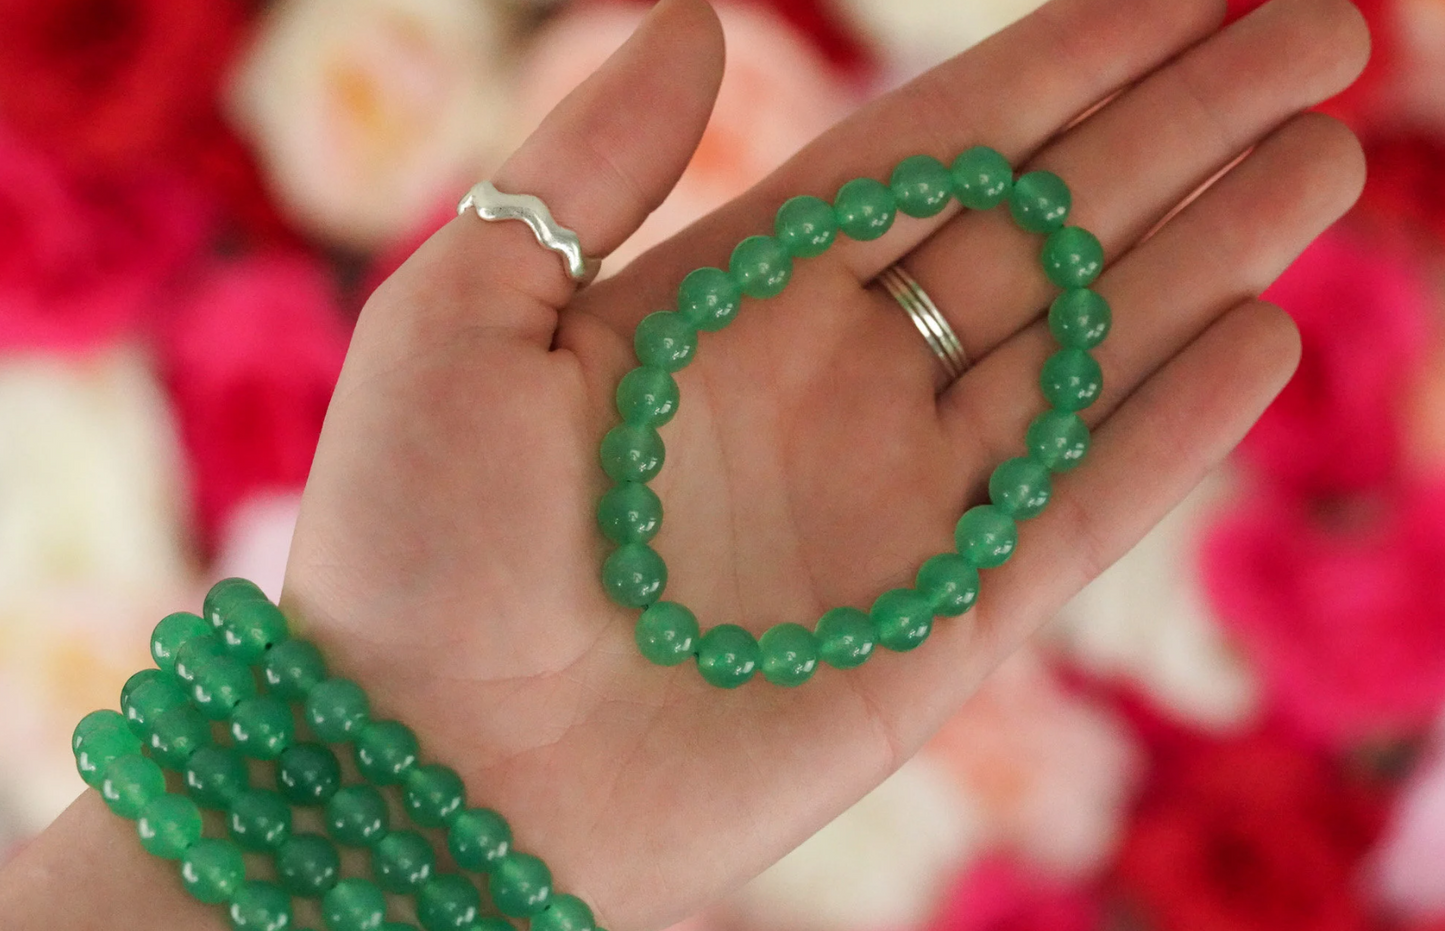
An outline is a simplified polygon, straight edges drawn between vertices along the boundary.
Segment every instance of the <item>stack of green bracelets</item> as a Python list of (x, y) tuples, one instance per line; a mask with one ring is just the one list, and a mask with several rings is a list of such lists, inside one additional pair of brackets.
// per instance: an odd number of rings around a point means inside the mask
[[(488, 808), (468, 807), (463, 780), (446, 765), (420, 763), (418, 741), (406, 724), (372, 717), (366, 693), (354, 681), (330, 676), (315, 645), (290, 635), (285, 617), (254, 584), (238, 578), (219, 581), (205, 597), (203, 616), (182, 612), (164, 617), (152, 633), (151, 652), (157, 668), (140, 671), (125, 682), (118, 711), (92, 711), (75, 728), (72, 744), (79, 773), (116, 814), (135, 821), (142, 846), (153, 855), (179, 861), (182, 884), (199, 902), (226, 905), (236, 931), (281, 931), (293, 928), (292, 896), (318, 898), (328, 931), (415, 931), (415, 925), (387, 919), (387, 893), (415, 896), (415, 912), (426, 931), (513, 931), (511, 921), (487, 915), (478, 886), (463, 874), (439, 872), (433, 844), (418, 831), (393, 829), (385, 788), (399, 786), (401, 807), (417, 828), (443, 829), (454, 863), (483, 877), (496, 913), (530, 921), (531, 931), (595, 931), (589, 907), (575, 896), (555, 893), (549, 868), (538, 858), (512, 849), (512, 833), (504, 818)], [(372, 877), (343, 877), (338, 846), (369, 850)], [(293, 806), (321, 808), (328, 835), (293, 831)], [(245, 851), (274, 855), (274, 879), (248, 878)], [(248, 760), (275, 761), (275, 786), (252, 786)], [(201, 808), (224, 813), (228, 836), (205, 837)], [(348, 747), (365, 782), (344, 786), (338, 753)], [(177, 774), (189, 794), (167, 791), (165, 769)], [(313, 738), (298, 733), (296, 711)]]

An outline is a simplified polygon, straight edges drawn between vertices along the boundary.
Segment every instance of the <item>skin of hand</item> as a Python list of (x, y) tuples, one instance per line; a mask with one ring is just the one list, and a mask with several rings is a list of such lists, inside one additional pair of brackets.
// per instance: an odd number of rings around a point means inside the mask
[[(377, 715), (397, 717), (417, 730), (425, 757), (458, 769), (474, 803), (498, 809), (514, 826), (517, 845), (551, 864), (560, 890), (580, 895), (617, 931), (660, 928), (748, 880), (887, 777), (1054, 610), (1133, 544), (1227, 454), (1291, 375), (1300, 350), (1290, 319), (1254, 297), (1358, 197), (1365, 171), (1357, 141), (1341, 123), (1302, 111), (1350, 84), (1368, 57), (1368, 31), (1347, 0), (1276, 0), (1223, 30), (1223, 0), (1055, 0), (1016, 25), (854, 114), (743, 196), (609, 278), (579, 293), (523, 225), (459, 217), (436, 234), (370, 299), (359, 321), (303, 499), (282, 602), (297, 629), (320, 643), (334, 670), (366, 685)], [(977, 608), (960, 619), (940, 619), (925, 646), (845, 673), (825, 668), (795, 691), (757, 680), (732, 692), (706, 686), (692, 664), (664, 670), (642, 659), (631, 640), (636, 613), (611, 604), (598, 577), (607, 549), (592, 515), (607, 482), (596, 457), (639, 318), (674, 305), (677, 284), (692, 267), (725, 264), (738, 239), (770, 230), (777, 205), (796, 193), (827, 198), (853, 176), (883, 178), (907, 154), (954, 155), (978, 143), (1000, 149), (1019, 170), (1050, 168), (1072, 186), (1075, 222), (1101, 237), (1110, 265), (1096, 286), (1114, 307), (1114, 331), (1099, 349), (1105, 393), (1086, 413), (1094, 445), (1083, 466), (1057, 479), (1048, 511), (1022, 526), (1016, 558), (985, 576)], [(823, 257), (799, 262), (782, 296), (745, 305), (729, 329), (701, 336), (698, 358), (679, 374), (681, 412), (663, 431), (669, 459), (653, 485), (667, 509), (656, 547), (671, 569), (665, 597), (692, 607), (704, 628), (731, 621), (758, 632), (785, 620), (811, 625), (829, 606), (867, 606), (884, 590), (909, 584), (924, 558), (950, 549), (957, 515), (983, 498), (992, 467), (1021, 452), (1026, 425), (1044, 407), (1036, 377), (1053, 344), (1041, 316), (1053, 293), (1038, 267), (1039, 238), (1015, 230), (1005, 212), (949, 212), (928, 221), (903, 218), (877, 242), (841, 242)], [(627, 45), (555, 110), (492, 179), (502, 191), (537, 193), (595, 256), (615, 248), (667, 194), (701, 137), (720, 80), (724, 51), (718, 20), (703, 0), (662, 0)], [(164, 913), (173, 927), (220, 927), (220, 911), (203, 911), (88, 793), (0, 878), (0, 911), (28, 927), (84, 927), (88, 895), (115, 929)], [(975, 366), (951, 387), (904, 311), (869, 280), (900, 258), (949, 317)], [(44, 891), (70, 888), (69, 925), (35, 909)], [(149, 884), (148, 897), (128, 911), (116, 901)]]

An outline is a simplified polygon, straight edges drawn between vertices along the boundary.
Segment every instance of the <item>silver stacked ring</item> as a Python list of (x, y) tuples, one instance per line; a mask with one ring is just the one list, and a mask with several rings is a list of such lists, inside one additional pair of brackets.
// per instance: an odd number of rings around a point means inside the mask
[(944, 367), (951, 383), (961, 377), (970, 365), (961, 343), (949, 324), (932, 300), (913, 277), (900, 264), (889, 265), (876, 279), (903, 308)]

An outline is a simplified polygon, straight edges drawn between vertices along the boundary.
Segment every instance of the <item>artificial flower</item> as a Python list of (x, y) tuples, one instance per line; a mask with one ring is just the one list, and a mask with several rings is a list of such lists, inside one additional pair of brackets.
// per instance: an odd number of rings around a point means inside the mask
[(1087, 887), (1073, 885), (1037, 875), (1015, 861), (994, 857), (970, 866), (947, 896), (937, 915), (924, 927), (924, 931), (1094, 931), (1101, 926), (1102, 910), (1097, 894)]
[(1394, 803), (1388, 827), (1371, 857), (1369, 879), (1374, 898), (1396, 915), (1423, 921), (1437, 920), (1445, 927), (1445, 858), (1445, 725), (1438, 730), (1427, 752), (1417, 764)]

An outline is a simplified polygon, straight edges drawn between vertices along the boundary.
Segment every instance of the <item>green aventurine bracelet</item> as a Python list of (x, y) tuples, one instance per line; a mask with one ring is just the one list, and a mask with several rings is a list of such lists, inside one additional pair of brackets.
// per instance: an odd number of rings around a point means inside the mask
[[(701, 267), (682, 279), (675, 310), (653, 313), (638, 323), (633, 342), (640, 365), (620, 380), (615, 403), (622, 422), (605, 435), (600, 450), (601, 467), (616, 484), (600, 499), (596, 517), (602, 533), (617, 546), (603, 564), (602, 579), (608, 595), (619, 605), (643, 608), (634, 632), (639, 650), (651, 662), (669, 667), (695, 657), (701, 676), (713, 686), (732, 689), (750, 680), (759, 669), (770, 683), (796, 687), (812, 677), (820, 660), (843, 670), (863, 664), (878, 645), (894, 651), (914, 650), (930, 635), (935, 616), (958, 616), (970, 610), (979, 594), (979, 570), (1002, 566), (1016, 550), (1017, 522), (1039, 516), (1051, 497), (1051, 475), (1076, 467), (1087, 451), (1090, 433), (1077, 413), (1097, 400), (1102, 389), (1102, 372), (1089, 353), (1109, 332), (1112, 312), (1103, 298), (1089, 287), (1103, 270), (1103, 247), (1089, 231), (1065, 225), (1073, 199), (1061, 178), (1042, 170), (1015, 178), (1007, 161), (993, 149), (978, 147), (961, 154), (949, 168), (931, 156), (917, 154), (898, 163), (888, 185), (863, 177), (842, 185), (832, 205), (809, 195), (790, 199), (777, 210), (774, 236), (749, 236), (735, 247), (727, 269)], [(662, 468), (666, 451), (658, 430), (676, 415), (680, 393), (672, 376), (695, 357), (699, 330), (717, 331), (737, 316), (743, 296), (765, 300), (780, 293), (790, 280), (793, 260), (822, 255), (841, 232), (855, 240), (874, 240), (890, 229), (897, 212), (924, 218), (941, 212), (952, 196), (968, 209), (985, 210), (1007, 202), (1016, 224), (1026, 231), (1046, 235), (1040, 257), (1046, 277), (1064, 291), (1051, 306), (1047, 321), (1060, 348), (1043, 366), (1039, 384), (1050, 407), (1033, 421), (1024, 438), (1022, 455), (999, 464), (989, 482), (990, 502), (964, 512), (955, 530), (956, 552), (937, 555), (922, 564), (913, 587), (883, 592), (867, 612), (845, 606), (825, 612), (811, 631), (798, 623), (779, 623), (757, 638), (737, 624), (719, 624), (702, 635), (696, 617), (684, 605), (660, 600), (669, 578), (665, 562), (648, 544), (661, 528), (662, 503), (647, 485)]]

